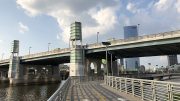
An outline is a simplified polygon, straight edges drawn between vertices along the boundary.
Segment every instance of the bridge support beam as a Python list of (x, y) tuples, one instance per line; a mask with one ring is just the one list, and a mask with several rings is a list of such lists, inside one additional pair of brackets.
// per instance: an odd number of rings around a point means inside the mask
[(118, 76), (118, 72), (119, 72), (117, 64), (117, 61), (113, 61), (112, 63), (112, 67), (111, 70), (112, 76)]
[[(85, 67), (84, 72), (87, 77), (88, 77), (92, 76), (90, 77), (94, 76), (99, 77), (99, 76), (103, 76), (103, 72), (102, 72), (101, 67), (102, 61), (100, 59), (96, 59), (88, 58), (90, 59), (86, 58), (85, 61)], [(92, 71), (91, 66), (92, 63), (94, 66), (94, 71)]]
[(20, 60), (18, 56), (11, 56), (10, 61), (9, 69), (8, 74), (8, 78), (16, 78), (17, 79), (21, 77), (22, 72), (20, 67), (21, 65), (20, 64)]
[(0, 77), (1, 79), (6, 78), (8, 78), (7, 74), (8, 72), (8, 70), (6, 69), (0, 69)]

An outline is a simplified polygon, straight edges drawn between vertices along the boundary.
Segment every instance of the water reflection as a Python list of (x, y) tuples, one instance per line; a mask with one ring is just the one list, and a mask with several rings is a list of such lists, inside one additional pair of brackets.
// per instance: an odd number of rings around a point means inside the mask
[(38, 85), (22, 85), (14, 86), (10, 86), (7, 84), (2, 84), (1, 82), (0, 87), (0, 101), (45, 101), (55, 92), (59, 85), (60, 84), (54, 84)]

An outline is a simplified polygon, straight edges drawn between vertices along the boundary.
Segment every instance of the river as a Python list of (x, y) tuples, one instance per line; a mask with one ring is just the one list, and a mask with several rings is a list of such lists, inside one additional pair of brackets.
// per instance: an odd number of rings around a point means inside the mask
[(39, 85), (41, 84), (35, 85), (22, 85), (10, 86), (9, 84), (5, 83), (0, 83), (0, 101), (45, 101), (55, 92), (59, 85), (60, 84), (49, 84)]

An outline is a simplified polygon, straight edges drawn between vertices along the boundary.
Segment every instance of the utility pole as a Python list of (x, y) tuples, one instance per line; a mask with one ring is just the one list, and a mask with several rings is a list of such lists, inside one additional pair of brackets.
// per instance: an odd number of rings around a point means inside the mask
[(1, 60), (3, 60), (4, 54), (5, 53), (2, 53), (2, 57)]
[(97, 44), (98, 42), (99, 36), (99, 32), (97, 32)]
[(29, 54), (30, 56), (30, 52), (32, 47), (30, 45), (29, 50)]
[(49, 52), (50, 48), (51, 43), (48, 43), (48, 50)]

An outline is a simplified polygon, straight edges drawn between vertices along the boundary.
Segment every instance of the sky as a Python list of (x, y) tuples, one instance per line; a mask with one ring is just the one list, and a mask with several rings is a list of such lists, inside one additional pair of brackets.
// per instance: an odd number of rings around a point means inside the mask
[[(69, 45), (70, 25), (72, 22), (79, 21), (82, 23), (83, 40), (83, 44), (96, 42), (96, 35), (99, 31), (99, 41), (105, 41), (110, 38), (123, 39), (123, 26), (140, 24), (139, 29), (139, 36), (150, 34), (175, 30), (180, 30), (180, 0), (0, 0), (0, 59), (4, 58), (8, 58), (10, 54), (11, 44), (13, 40), (20, 40), (20, 55), (28, 54), (29, 48), (31, 46), (31, 53), (35, 53), (45, 51), (47, 51), (48, 47), (48, 43), (50, 43), (50, 49), (59, 48), (67, 48)], [(141, 58), (141, 64), (147, 65), (150, 61), (153, 65), (157, 65), (157, 64), (165, 66), (167, 65), (167, 56), (159, 56), (157, 57), (146, 57)]]

